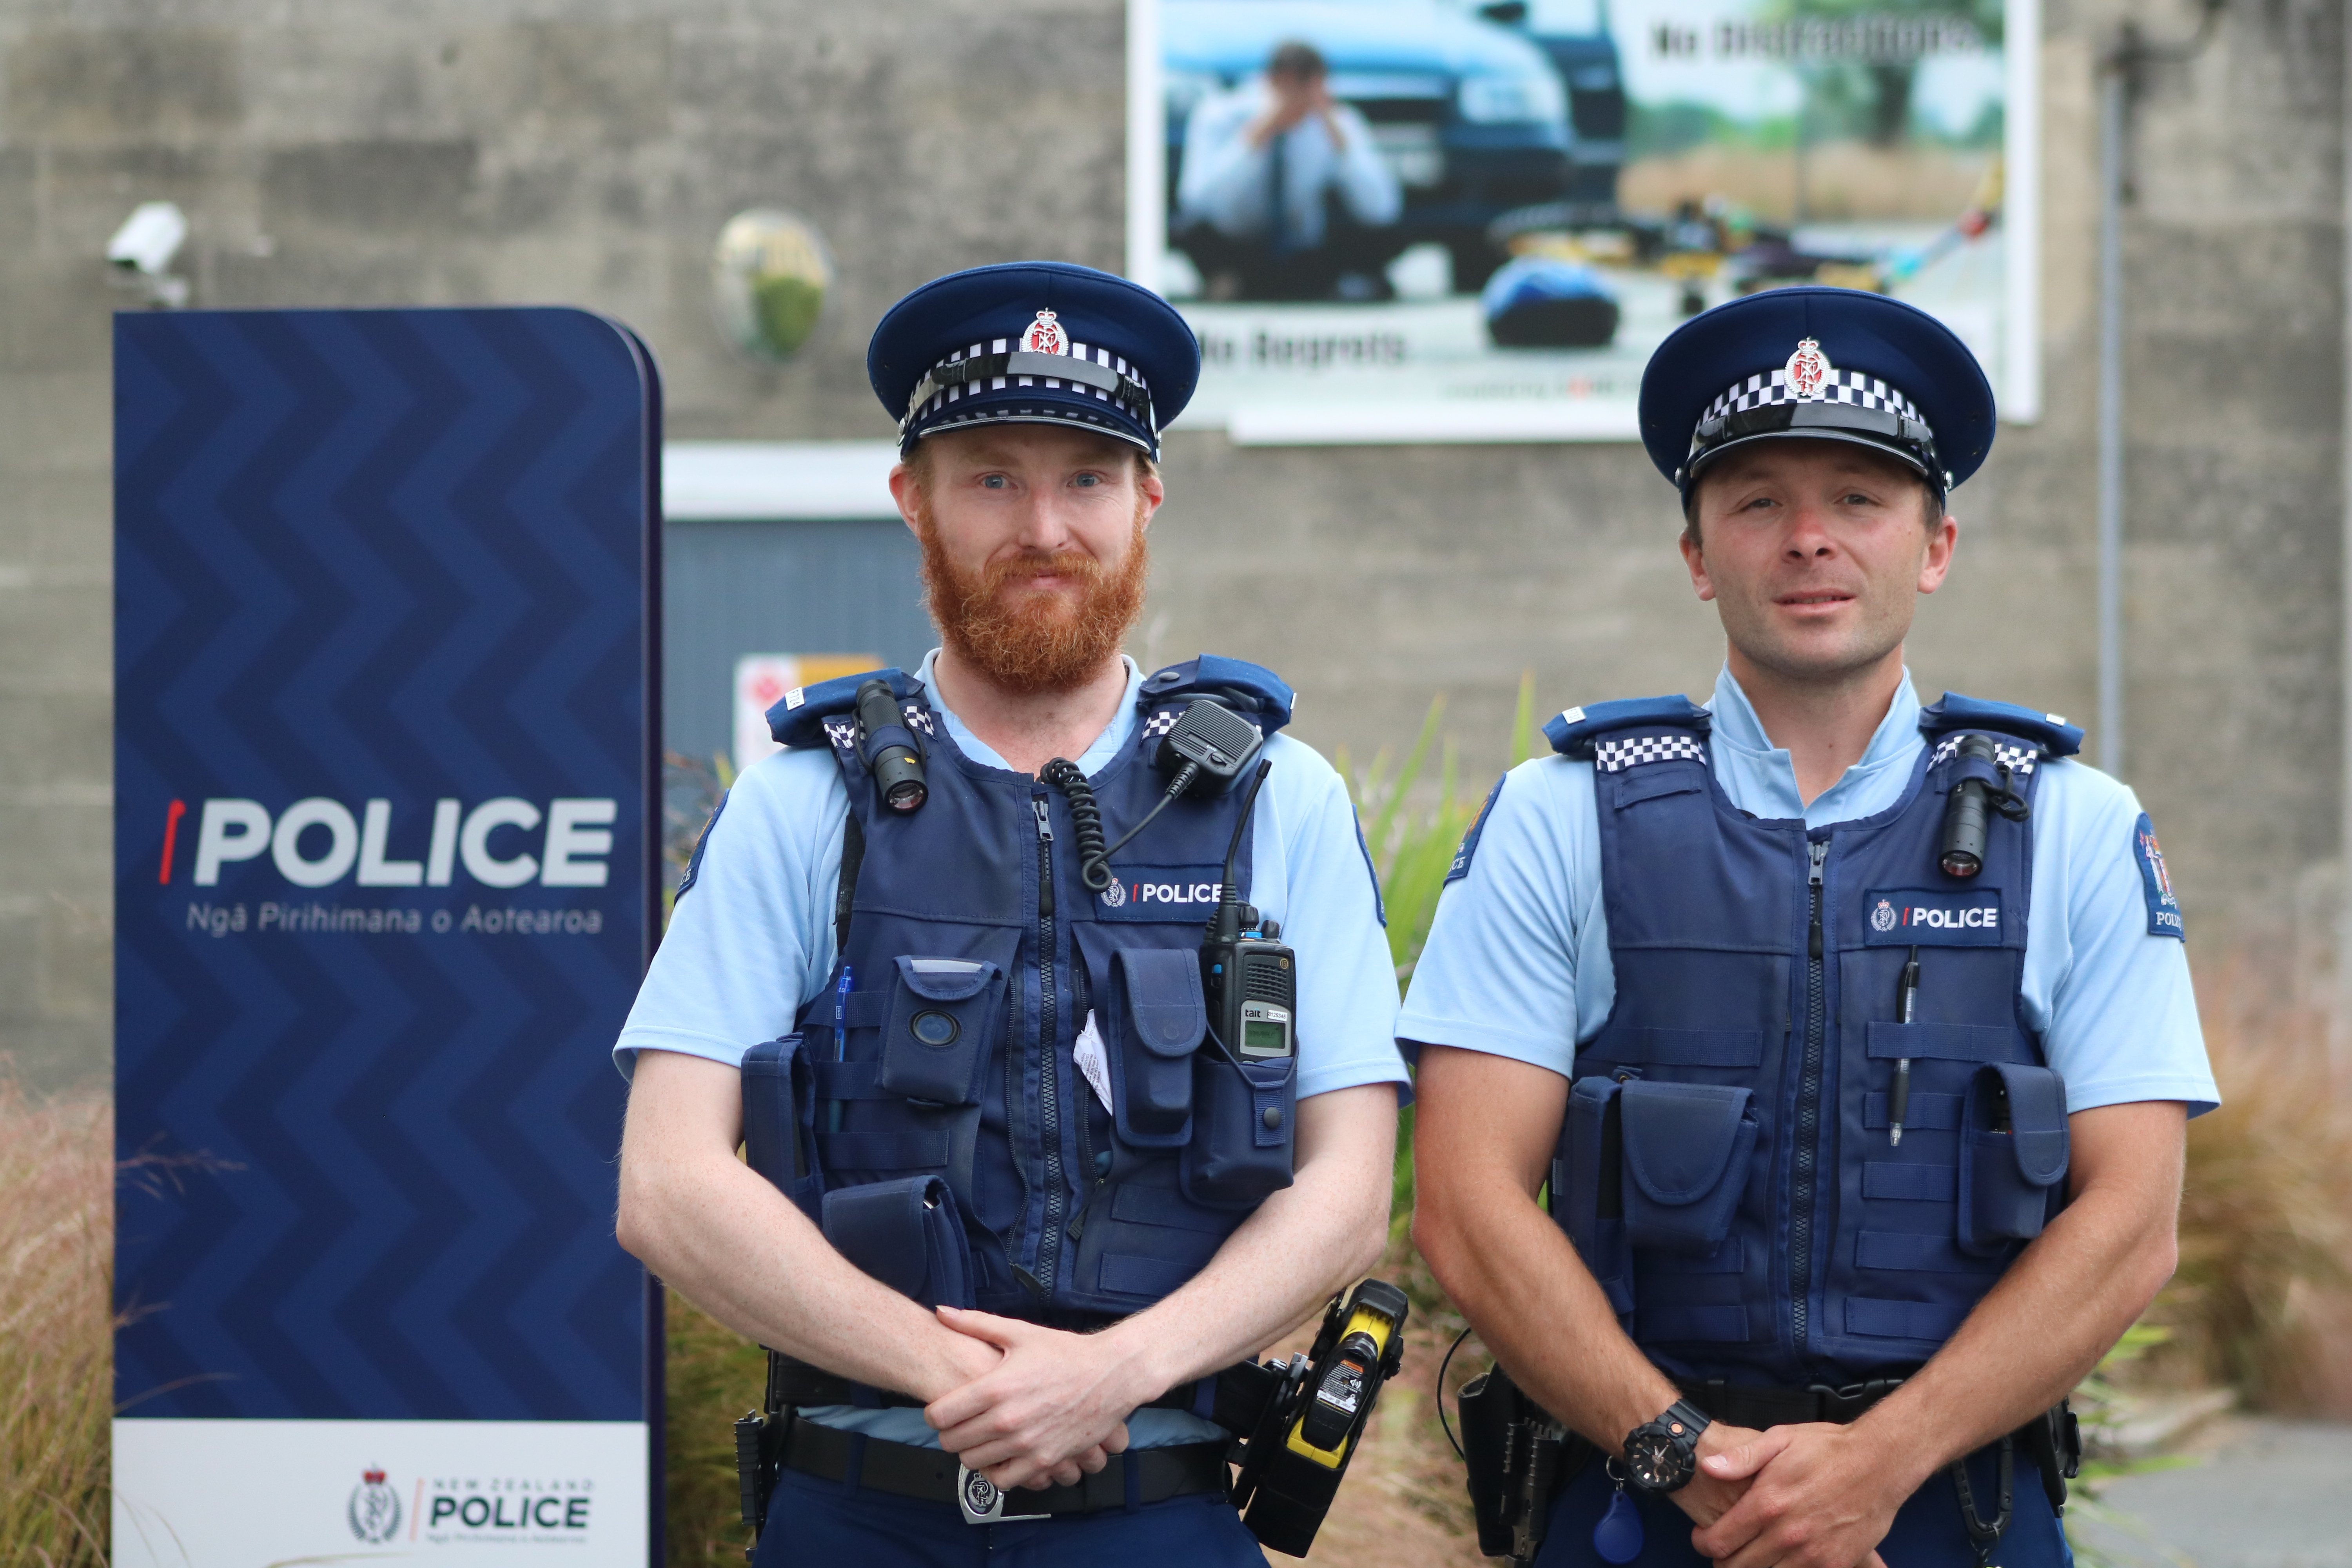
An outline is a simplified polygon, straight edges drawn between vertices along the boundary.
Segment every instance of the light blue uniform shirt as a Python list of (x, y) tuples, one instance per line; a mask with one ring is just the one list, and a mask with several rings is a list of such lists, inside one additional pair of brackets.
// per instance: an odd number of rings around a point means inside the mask
[[(830, 749), (787, 749), (744, 771), (707, 837), (698, 878), (677, 909), (614, 1048), (615, 1065), (628, 1074), (640, 1049), (671, 1050), (738, 1067), (750, 1047), (792, 1032), (801, 1005), (823, 994), (835, 959), (832, 918), (849, 795)], [(1277, 733), (1263, 753), (1274, 763), (1255, 805), (1250, 898), (1263, 915), (1278, 921), (1297, 956), (1297, 1096), (1302, 1099), (1362, 1084), (1407, 1081), (1395, 1045), (1396, 979), (1352, 806), (1339, 774), (1309, 746)], [(937, 1436), (916, 1409), (808, 1411), (816, 1420), (898, 1443), (937, 1447)], [(1140, 1410), (1129, 1424), (1131, 1447), (1152, 1447), (1223, 1437), (1223, 1429), (1181, 1412)], [(1077, 761), (1089, 776), (1106, 767), (1132, 739), (1143, 672), (1128, 659), (1128, 689), (1112, 721)], [(936, 649), (918, 673), (955, 747), (978, 764), (1008, 767), (944, 703), (931, 674)]]
[[(1592, 763), (1552, 754), (1513, 769), (1488, 813), (1465, 877), (1445, 888), (1399, 1022), (1401, 1037), (1508, 1057), (1572, 1077), (1575, 1051), (1601, 1030), (1614, 1003)], [(2066, 1087), (2069, 1111), (2137, 1100), (2181, 1100), (2195, 1116), (2218, 1105), (2181, 942), (2151, 934), (2135, 837), (2141, 808), (2128, 787), (2077, 760), (2044, 763), (2032, 802), (2032, 892), (2022, 979), (2024, 1014)], [(1709, 758), (1717, 782), (1733, 805), (1764, 819), (1802, 819), (1811, 827), (1873, 816), (1894, 805), (1906, 787), (1925, 741), (1917, 728), (1920, 706), (1907, 673), (1863, 758), (1808, 806), (1801, 799), (1790, 752), (1774, 747), (1727, 668), (1716, 684)]]

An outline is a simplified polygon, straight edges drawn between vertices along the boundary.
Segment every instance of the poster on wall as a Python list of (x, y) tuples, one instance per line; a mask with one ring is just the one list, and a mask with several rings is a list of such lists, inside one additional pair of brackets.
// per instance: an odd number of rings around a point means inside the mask
[(614, 1171), (625, 1089), (609, 1057), (656, 938), (659, 384), (642, 342), (618, 323), (573, 310), (168, 311), (116, 318), (115, 849), (118, 1209), (111, 1560), (121, 1568), (369, 1561), (635, 1568), (658, 1560), (659, 1312), (644, 1270), (614, 1239)]
[(1200, 335), (1205, 366), (1184, 423), (1249, 442), (1633, 439), (1640, 374), (1658, 342), (1697, 310), (1759, 289), (1816, 282), (1885, 292), (1937, 313), (1978, 354), (2012, 421), (2039, 416), (2037, 0), (1130, 0), (1129, 121), (1130, 157), (1129, 271), (1173, 300)]

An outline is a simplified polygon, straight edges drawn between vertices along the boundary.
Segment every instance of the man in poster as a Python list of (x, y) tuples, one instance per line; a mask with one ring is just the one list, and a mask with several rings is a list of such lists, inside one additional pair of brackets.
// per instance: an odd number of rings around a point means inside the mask
[(1263, 79), (1201, 100), (1187, 121), (1176, 237), (1220, 297), (1256, 300), (1383, 299), (1391, 293), (1381, 270), (1402, 246), (1394, 227), (1402, 211), (1402, 190), (1359, 110), (1332, 98), (1326, 60), (1311, 44), (1292, 40), (1276, 48)]

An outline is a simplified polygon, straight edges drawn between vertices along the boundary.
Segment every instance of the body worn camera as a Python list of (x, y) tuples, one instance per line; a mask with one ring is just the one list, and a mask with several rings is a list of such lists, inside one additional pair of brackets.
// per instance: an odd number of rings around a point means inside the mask
[(1254, 1370), (1270, 1384), (1262, 1411), (1253, 1424), (1231, 1498), (1255, 1538), (1277, 1552), (1306, 1556), (1364, 1433), (1381, 1388), (1402, 1365), (1402, 1333), (1411, 1309), (1403, 1291), (1384, 1280), (1367, 1279), (1344, 1299), (1334, 1297), (1311, 1350), (1284, 1365), (1269, 1362)]

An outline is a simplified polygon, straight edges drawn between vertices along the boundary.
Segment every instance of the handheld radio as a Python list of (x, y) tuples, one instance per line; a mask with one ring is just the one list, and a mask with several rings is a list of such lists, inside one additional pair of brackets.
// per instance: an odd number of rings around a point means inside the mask
[(1271, 761), (1261, 762), (1247, 788), (1223, 868), (1220, 900), (1200, 954), (1212, 1030), (1219, 1045), (1238, 1062), (1281, 1060), (1295, 1056), (1296, 966), (1294, 951), (1281, 941), (1278, 922), (1261, 920), (1255, 909), (1241, 900), (1235, 880), (1238, 851), (1258, 794), (1271, 768)]

